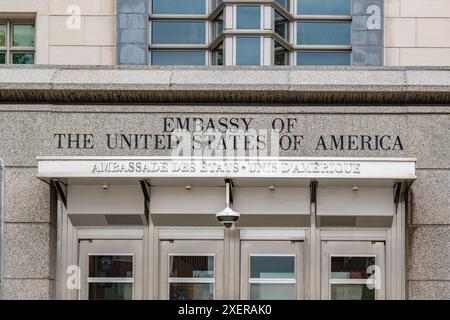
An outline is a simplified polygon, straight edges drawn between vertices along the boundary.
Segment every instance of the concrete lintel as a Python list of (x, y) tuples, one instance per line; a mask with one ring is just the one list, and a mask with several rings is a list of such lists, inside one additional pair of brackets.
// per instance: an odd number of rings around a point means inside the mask
[(32, 66), (0, 66), (0, 102), (8, 103), (23, 102), (119, 103), (245, 103), (278, 104), (300, 103), (323, 104), (446, 104), (450, 103), (450, 68), (446, 67), (439, 68), (377, 67), (185, 67), (119, 66), (106, 67), (94, 66), (57, 66), (36, 65)]

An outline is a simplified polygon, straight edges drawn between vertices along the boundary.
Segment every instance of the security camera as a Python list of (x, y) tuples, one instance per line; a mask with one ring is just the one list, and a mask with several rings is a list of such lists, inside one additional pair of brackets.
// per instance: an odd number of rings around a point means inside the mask
[(227, 205), (224, 210), (221, 211), (216, 214), (216, 218), (217, 218), (219, 222), (223, 224), (225, 228), (231, 228), (235, 222), (239, 219), (240, 215), (240, 213), (233, 210)]

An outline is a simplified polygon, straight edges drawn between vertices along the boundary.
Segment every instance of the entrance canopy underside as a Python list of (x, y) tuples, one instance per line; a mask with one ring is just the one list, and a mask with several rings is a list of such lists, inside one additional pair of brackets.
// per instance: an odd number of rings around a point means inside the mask
[(179, 158), (148, 157), (38, 157), (38, 177), (54, 184), (64, 203), (69, 217), (74, 225), (140, 225), (148, 223), (150, 218), (154, 225), (169, 226), (219, 226), (214, 214), (225, 207), (225, 181), (231, 181), (233, 208), (242, 214), (236, 226), (255, 226), (272, 227), (309, 225), (311, 212), (316, 213), (319, 225), (356, 226), (388, 226), (396, 210), (401, 195), (415, 178), (415, 159), (385, 158)]

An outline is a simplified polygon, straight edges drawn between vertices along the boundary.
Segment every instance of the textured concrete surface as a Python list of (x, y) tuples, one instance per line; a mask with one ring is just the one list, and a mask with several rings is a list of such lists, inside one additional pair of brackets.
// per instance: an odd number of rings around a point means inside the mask
[(317, 142), (321, 136), (328, 137), (331, 135), (351, 135), (357, 132), (359, 135), (378, 135), (387, 134), (391, 136), (402, 136), (405, 150), (388, 151), (380, 150), (369, 151), (371, 156), (386, 156), (389, 154), (396, 157), (408, 157), (411, 155), (408, 151), (410, 148), (410, 139), (406, 133), (408, 126), (407, 118), (400, 115), (353, 115), (349, 114), (345, 115), (338, 115), (330, 114), (328, 115), (312, 115), (308, 116), (308, 125), (307, 132), (309, 137), (305, 140), (308, 143), (307, 154), (314, 154), (318, 156), (333, 157), (338, 157), (343, 154), (350, 157), (356, 157), (367, 156), (368, 150), (348, 150), (344, 151), (338, 150), (316, 150), (317, 146)]
[(415, 300), (450, 300), (450, 281), (445, 282), (441, 281), (409, 281), (408, 299)]
[(433, 68), (343, 67), (159, 67), (140, 66), (90, 67), (48, 66), (0, 66), (0, 101), (9, 102), (71, 102), (75, 100), (79, 102), (152, 103), (221, 103), (315, 103), (362, 103), (417, 104), (450, 103), (450, 68)]
[[(34, 154), (41, 151), (49, 150), (49, 144), (52, 142), (42, 137), (48, 137), (51, 123), (46, 113), (20, 112), (14, 112), (10, 113), (0, 112), (0, 151), (1, 157), (7, 161), (8, 165), (22, 165), (29, 166), (34, 164)], [(13, 158), (15, 160), (10, 162)]]
[(5, 279), (4, 284), (4, 296), (3, 294), (4, 299), (13, 300), (43, 300), (54, 299), (55, 295), (55, 285), (54, 280), (44, 279)]
[(5, 279), (50, 279), (55, 277), (54, 273), (55, 269), (52, 265), (52, 251), (51, 247), (55, 239), (49, 224), (45, 223), (5, 223), (4, 236), (5, 243), (4, 250), (5, 257), (9, 257), (4, 262), (4, 275)]
[(37, 171), (36, 168), (10, 168), (5, 169), (5, 214), (4, 216), (5, 222), (50, 222), (50, 205), (49, 201), (50, 195), (50, 188), (48, 184), (36, 178), (35, 175)]
[(442, 225), (440, 226), (410, 226), (408, 233), (408, 279), (413, 280), (423, 280), (450, 281), (450, 225)]
[[(164, 131), (163, 121), (164, 117), (188, 117), (215, 118), (236, 116), (253, 118), (251, 128), (256, 129), (270, 129), (275, 118), (295, 118), (297, 122), (291, 133), (304, 136), (304, 143), (299, 150), (281, 150), (282, 156), (363, 156), (408, 157), (417, 158), (417, 167), (424, 169), (430, 168), (448, 170), (450, 166), (450, 151), (446, 140), (450, 133), (450, 107), (410, 107), (400, 106), (390, 107), (298, 106), (286, 106), (206, 105), (202, 106), (186, 105), (175, 108), (169, 105), (156, 106), (152, 105), (0, 105), (0, 128), (3, 133), (0, 137), (0, 152), (7, 166), (36, 166), (36, 156), (49, 155), (80, 155), (93, 156), (100, 155), (139, 155), (166, 156), (171, 154), (169, 149), (137, 149), (132, 151), (125, 149), (108, 149), (106, 143), (106, 134), (133, 133), (160, 134)], [(380, 135), (400, 136), (404, 150), (316, 150), (318, 140), (322, 136), (354, 135)], [(95, 135), (95, 149), (59, 149), (54, 135), (61, 133), (87, 133)], [(9, 190), (10, 194), (19, 194), (20, 188)], [(14, 212), (10, 219), (21, 219)]]
[(420, 168), (450, 168), (450, 145), (448, 140), (450, 136), (450, 114), (444, 115), (414, 115), (408, 116), (408, 121), (410, 125), (408, 131), (410, 136), (413, 140), (410, 150), (411, 154), (417, 154), (420, 159), (418, 165)]
[(409, 223), (413, 225), (433, 224), (434, 225), (443, 224), (450, 225), (450, 190), (449, 186), (450, 178), (450, 170), (418, 170), (417, 174), (418, 178), (414, 183), (410, 194), (411, 211), (409, 219)]

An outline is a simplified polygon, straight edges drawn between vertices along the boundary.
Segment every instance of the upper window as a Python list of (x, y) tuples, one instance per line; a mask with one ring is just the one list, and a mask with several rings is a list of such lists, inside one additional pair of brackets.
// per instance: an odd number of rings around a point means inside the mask
[(0, 22), (0, 64), (34, 64), (35, 46), (35, 35), (34, 24), (9, 21)]
[(152, 21), (152, 44), (206, 44), (206, 38), (205, 34), (206, 30), (206, 26), (204, 21)]
[(152, 60), (152, 65), (205, 65), (205, 52), (203, 51), (167, 50), (153, 50), (151, 54)]
[(289, 10), (289, 0), (277, 0), (275, 1), (287, 10)]
[(212, 2), (212, 6), (213, 10), (219, 6), (221, 3), (222, 5), (223, 0), (213, 0)]
[(202, 15), (206, 14), (206, 0), (152, 0), (152, 14), (198, 14)]
[(274, 41), (274, 59), (273, 64), (276, 65), (289, 65), (289, 50), (284, 47), (280, 44), (278, 42)]
[(236, 65), (260, 65), (261, 57), (260, 59), (261, 53), (260, 55), (261, 45), (261, 41), (260, 37), (236, 37)]
[(289, 41), (289, 21), (282, 15), (277, 11), (275, 9), (275, 17), (274, 28), (275, 32), (287, 41)]
[(302, 45), (350, 45), (351, 39), (351, 23), (347, 22), (297, 22), (297, 44)]
[(257, 5), (238, 5), (236, 8), (236, 16), (237, 14), (236, 23), (236, 28), (239, 29), (256, 30), (261, 28), (261, 6)]
[(223, 33), (224, 29), (224, 17), (223, 12), (222, 10), (213, 21), (212, 24), (212, 39), (213, 41)]
[(224, 49), (223, 42), (221, 42), (212, 52), (212, 64), (215, 65), (224, 65)]
[(300, 15), (351, 15), (351, 0), (297, 0), (297, 14)]
[(297, 53), (297, 65), (351, 65), (351, 51), (301, 51)]
[[(218, 0), (152, 0), (149, 28), (150, 33), (149, 56), (149, 63), (163, 65), (221, 65), (225, 64), (244, 65), (351, 65), (352, 57), (351, 39), (352, 9), (351, 0), (276, 0), (270, 3), (243, 1), (229, 3)], [(8, 63), (24, 61), (32, 58), (28, 52), (19, 52), (23, 55), (12, 55), (0, 46), (0, 63)], [(0, 44), (8, 40), (2, 40), (2, 34), (16, 33), (17, 44), (27, 44), (31, 40), (25, 36), (30, 31), (23, 28), (2, 30), (0, 25)], [(271, 9), (271, 14), (265, 15)], [(267, 19), (271, 18), (271, 24)]]

